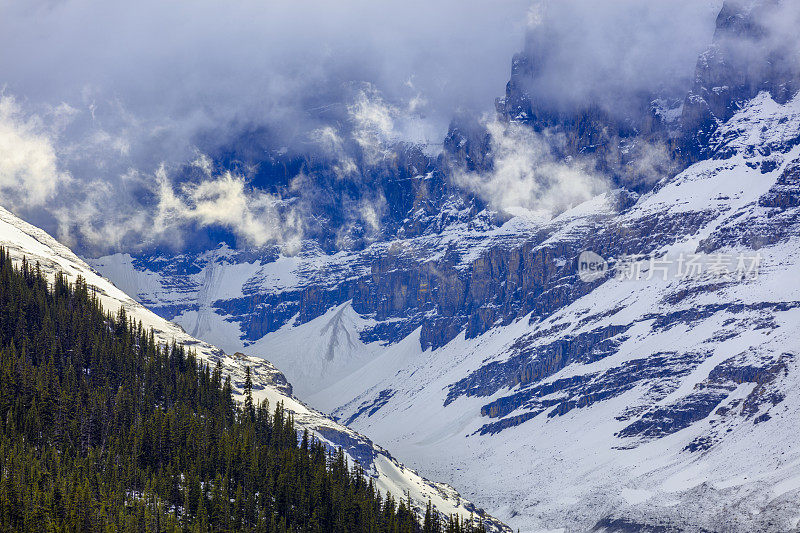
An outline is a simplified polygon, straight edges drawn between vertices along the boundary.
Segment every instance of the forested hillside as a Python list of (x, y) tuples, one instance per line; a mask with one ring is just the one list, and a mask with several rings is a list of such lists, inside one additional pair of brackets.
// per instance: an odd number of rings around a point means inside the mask
[(357, 464), (351, 469), (341, 451), (333, 452), (306, 434), (299, 440), (291, 417), (281, 405), (253, 404), (249, 378), (243, 406), (233, 400), (230, 379), (223, 380), (220, 367), (210, 368), (180, 346), (159, 346), (152, 333), (124, 315), (107, 313), (82, 279), (71, 286), (62, 275), (49, 284), (36, 266), (25, 263), (17, 270), (5, 250), (0, 249), (0, 531), (282, 531), (455, 532), (484, 530), (452, 519), (443, 524), (430, 504), (424, 517), (418, 517), (409, 504), (380, 494)]

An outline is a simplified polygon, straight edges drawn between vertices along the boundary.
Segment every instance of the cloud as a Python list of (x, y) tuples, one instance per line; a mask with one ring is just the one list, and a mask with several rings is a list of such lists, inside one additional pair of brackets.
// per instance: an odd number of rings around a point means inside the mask
[(277, 242), (292, 250), (296, 250), (302, 237), (302, 219), (291, 209), (286, 209), (279, 197), (262, 191), (249, 189), (244, 178), (227, 171), (214, 176), (207, 165), (207, 159), (201, 157), (197, 164), (207, 172), (205, 178), (199, 182), (183, 184), (177, 191), (167, 176), (166, 170), (162, 167), (156, 174), (158, 184), (156, 213), (153, 222), (153, 232), (157, 235), (163, 235), (187, 224), (195, 224), (201, 227), (220, 226), (230, 230), (249, 244), (258, 247)]
[(321, 154), (331, 159), (329, 164), (339, 178), (354, 177), (365, 166), (369, 167), (377, 165), (386, 160), (394, 157), (393, 147), (396, 143), (405, 140), (397, 128), (397, 121), (401, 121), (405, 118), (401, 109), (385, 101), (379, 91), (372, 84), (366, 83), (356, 92), (351, 103), (346, 106), (347, 113), (342, 122), (334, 126), (329, 125), (313, 130), (309, 137)]
[(529, 28), (525, 50), (534, 59), (535, 75), (528, 89), (535, 99), (560, 107), (584, 106), (590, 102), (600, 103), (609, 111), (626, 112), (625, 105), (631, 105), (631, 97), (661, 89), (688, 89), (698, 55), (710, 44), (714, 31), (714, 21), (723, 0), (616, 0), (612, 2), (598, 2), (594, 0), (538, 0), (533, 3), (528, 14)]
[[(480, 116), (504, 90), (512, 54), (524, 46), (536, 58), (537, 77), (529, 89), (536, 98), (571, 104), (599, 99), (612, 108), (628, 95), (690, 78), (698, 54), (710, 41), (721, 0), (575, 0), (474, 2), (405, 0), (290, 1), (144, 0), (135, 3), (103, 0), (5, 0), (0, 21), (0, 49), (14, 52), (0, 54), (0, 84), (7, 86), (0, 118), (0, 189), (3, 203), (83, 249), (127, 249), (147, 241), (188, 239), (193, 228), (223, 226), (249, 244), (296, 242), (310, 216), (303, 195), (313, 196), (314, 176), (301, 172), (291, 183), (292, 201), (253, 187), (245, 174), (220, 172), (207, 157), (235, 144), (253, 146), (266, 160), (281, 153), (325, 162), (339, 179), (369, 181), (372, 168), (394, 156), (389, 147), (398, 140), (439, 144), (453, 115), (463, 113)], [(536, 135), (495, 124), (491, 135), (496, 167), (487, 175), (459, 175), (460, 182), (501, 208), (554, 213), (604, 187), (604, 179), (588, 171), (584, 161), (554, 161), (547, 145), (561, 140), (544, 132)], [(387, 203), (378, 191), (355, 200), (343, 225), (341, 242), (373, 238)], [(637, 180), (654, 180), (665, 163), (663, 146), (637, 146), (643, 157), (628, 169)], [(200, 175), (187, 183), (179, 171), (193, 160)], [(782, 40), (793, 34), (793, 25), (777, 20)]]
[[(800, 23), (800, 3), (788, 0), (762, 0), (758, 1), (728, 0), (720, 15), (723, 26), (715, 33), (715, 43), (700, 60), (719, 71), (738, 72), (740, 77), (726, 80), (730, 85), (748, 86), (749, 91), (768, 89), (774, 96), (783, 101), (788, 100), (797, 89), (800, 82), (800, 42), (797, 38), (797, 28)], [(738, 87), (707, 87), (723, 94)], [(714, 83), (715, 79), (703, 80)]]
[(637, 139), (632, 146), (626, 146), (627, 152), (626, 156), (629, 162), (626, 166), (620, 169), (622, 182), (627, 186), (634, 189), (651, 186), (665, 177), (673, 175), (680, 170), (680, 164), (672, 155), (667, 145), (662, 141), (657, 140), (649, 142)]
[(123, 249), (132, 251), (146, 242), (151, 244), (156, 242), (152, 230), (152, 212), (143, 208), (126, 190), (125, 185), (140, 187), (147, 183), (148, 179), (132, 171), (113, 183), (103, 179), (85, 180), (72, 184), (77, 189), (63, 196), (70, 200), (58, 203), (49, 203), (48, 208), (55, 221), (55, 234), (59, 240), (71, 246), (80, 246), (85, 250), (101, 252), (117, 251)]
[(250, 123), (268, 126), (278, 142), (288, 145), (302, 140), (312, 131), (342, 119), (362, 83), (371, 83), (388, 103), (425, 118), (425, 131), (440, 140), (454, 111), (460, 108), (488, 109), (506, 81), (510, 56), (522, 45), (528, 0), (503, 0), (493, 3), (411, 0), (376, 3), (359, 0), (253, 1), (223, 2), (216, 0), (146, 0), (136, 3), (95, 0), (8, 0), (0, 23), (0, 49), (18, 52), (0, 55), (0, 79), (14, 94), (23, 95), (31, 104), (65, 102), (89, 115), (72, 134), (101, 129), (112, 136), (122, 137), (136, 163), (149, 163), (190, 157), (199, 134), (213, 132), (217, 143), (237, 134), (237, 128)]
[[(51, 211), (57, 223), (58, 238), (71, 245), (79, 244), (85, 249), (100, 253), (123, 249), (129, 251), (150, 246), (166, 246), (179, 250), (198, 228), (225, 228), (244, 245), (252, 246), (279, 245), (287, 255), (297, 252), (302, 239), (305, 219), (294, 206), (275, 195), (250, 187), (244, 177), (228, 171), (216, 173), (207, 155), (199, 154), (191, 164), (201, 172), (201, 178), (190, 182), (176, 183), (173, 174), (163, 165), (152, 175), (144, 175), (132, 170), (113, 185), (104, 179), (81, 183), (81, 191), (73, 195), (77, 201), (53, 207)], [(132, 199), (129, 189), (145, 190), (150, 201), (146, 207)]]
[(371, 86), (359, 92), (353, 104), (348, 106), (348, 112), (354, 126), (352, 134), (353, 138), (358, 145), (368, 165), (374, 165), (386, 156), (391, 157), (391, 152), (386, 149), (386, 144), (396, 136), (395, 129), (395, 118), (399, 113), (397, 108), (386, 103), (378, 92)]
[(490, 137), (490, 155), (493, 162), (491, 171), (485, 172), (457, 172), (455, 178), (457, 183), (473, 191), (488, 202), (495, 209), (514, 215), (521, 215), (546, 220), (609, 189), (609, 184), (605, 177), (593, 171), (595, 164), (592, 160), (560, 159), (553, 154), (553, 147), (559, 144), (559, 139), (546, 132), (535, 132), (530, 128), (513, 123), (503, 123), (492, 119), (485, 124)]
[[(59, 168), (58, 159), (50, 134), (43, 125), (39, 116), (25, 117), (13, 97), (0, 94), (0, 195), (6, 205), (11, 208), (18, 208), (39, 205), (52, 198), (59, 186), (70, 181), (70, 175)], [(67, 111), (63, 108), (55, 112), (60, 116)]]
[[(506, 81), (510, 56), (522, 45), (528, 0), (501, 0), (494, 3), (408, 0), (327, 2), (323, 0), (290, 1), (144, 0), (136, 3), (100, 0), (6, 0), (0, 20), (0, 50), (0, 84), (22, 101), (14, 128), (27, 124), (28, 116), (54, 121), (51, 111), (61, 105), (75, 112), (59, 119), (59, 134), (48, 137), (53, 151), (40, 150), (40, 161), (50, 160), (35, 172), (74, 178), (71, 188), (45, 187), (27, 199), (45, 206), (46, 215), (31, 209), (21, 214), (83, 247), (82, 238), (113, 243), (135, 240), (129, 228), (151, 229), (137, 210), (153, 209), (159, 168), (170, 174), (195, 158), (198, 151), (211, 154), (240, 141), (264, 147), (265, 157), (282, 153), (318, 156), (335, 133), (346, 145), (326, 147), (337, 152), (336, 172), (345, 178), (359, 175), (360, 165), (379, 162), (386, 151), (371, 142), (391, 139), (440, 142), (456, 109), (488, 110)], [(200, 224), (213, 219), (192, 194), (217, 194), (217, 202), (238, 200), (236, 178), (184, 192), (175, 184), (177, 197), (184, 203), (183, 218)], [(244, 195), (254, 194), (245, 212), (268, 216), (270, 200), (244, 183)], [(237, 221), (250, 242), (260, 242), (252, 220), (245, 215)], [(22, 175), (4, 174), (5, 204)], [(21, 138), (34, 142), (40, 132), (27, 128)], [(221, 223), (232, 226), (234, 221), (219, 217)], [(363, 150), (362, 160), (349, 152)], [(16, 191), (19, 206), (25, 196)]]

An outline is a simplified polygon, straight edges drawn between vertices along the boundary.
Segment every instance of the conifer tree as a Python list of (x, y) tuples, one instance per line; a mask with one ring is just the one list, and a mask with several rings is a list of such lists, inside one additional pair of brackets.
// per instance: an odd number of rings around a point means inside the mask
[[(59, 273), (49, 285), (38, 266), (14, 267), (6, 251), (0, 247), (0, 531), (229, 531), (300, 532), (439, 533), (446, 530), (430, 501), (420, 524), (409, 494), (398, 505), (391, 494), (380, 494), (359, 464), (350, 466), (342, 449), (331, 449), (305, 431), (299, 440), (292, 413), (280, 402), (271, 412), (266, 401), (254, 405), (252, 369), (244, 369), (244, 402), (237, 404), (230, 374), (225, 376), (218, 360), (213, 369), (181, 345), (160, 346), (154, 336), (122, 309), (115, 313), (106, 312), (82, 278), (71, 284)], [(485, 531), (453, 516), (446, 524), (447, 531)]]
[(249, 416), (251, 420), (255, 420), (255, 411), (252, 393), (252, 388), (253, 386), (250, 366), (249, 365), (245, 367), (245, 380), (244, 384), (245, 398), (245, 404), (244, 402), (245, 411)]

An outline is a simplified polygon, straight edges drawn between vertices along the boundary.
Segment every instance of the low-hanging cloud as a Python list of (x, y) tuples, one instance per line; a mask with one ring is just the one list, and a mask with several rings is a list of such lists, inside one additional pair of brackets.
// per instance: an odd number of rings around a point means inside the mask
[[(773, 96), (782, 102), (789, 99), (800, 85), (800, 41), (797, 37), (797, 29), (800, 24), (800, 3), (790, 0), (761, 0), (757, 2), (746, 0), (728, 0), (720, 15), (724, 22), (723, 26), (715, 35), (715, 43), (701, 58), (702, 63), (710, 68), (738, 72), (740, 77), (730, 84), (735, 87), (707, 87), (717, 91), (717, 95), (727, 95), (730, 90), (734, 91), (744, 89), (752, 94), (760, 90), (769, 90)], [(719, 108), (719, 102), (711, 102), (712, 110), (724, 119), (727, 113)]]
[(529, 128), (515, 123), (502, 123), (496, 120), (490, 120), (485, 124), (490, 137), (490, 152), (493, 162), (492, 169), (486, 172), (461, 172), (456, 174), (456, 181), (462, 186), (472, 190), (487, 201), (492, 208), (514, 215), (525, 216), (545, 221), (609, 189), (609, 184), (603, 176), (594, 172), (594, 161), (571, 158), (566, 160), (554, 156), (553, 149), (560, 141), (546, 132), (536, 132)]
[[(667, 102), (680, 114), (680, 105), (693, 84), (695, 68), (715, 52), (717, 76), (732, 69), (741, 74), (741, 84), (760, 85), (767, 79), (783, 82), (797, 76), (799, 59), (796, 29), (800, 19), (800, 3), (783, 0), (728, 0), (722, 16), (733, 17), (732, 30), (715, 33), (715, 21), (723, 4), (722, 0), (677, 0), (669, 2), (626, 0), (599, 2), (588, 0), (542, 0), (534, 2), (529, 12), (530, 25), (525, 50), (528, 62), (522, 64), (525, 70), (515, 80), (515, 98), (524, 93), (533, 101), (534, 113), (569, 116), (596, 105), (633, 130), (653, 101)], [(489, 171), (458, 174), (458, 181), (487, 200), (492, 207), (512, 214), (525, 213), (548, 218), (612, 186), (612, 181), (643, 190), (680, 169), (667, 139), (656, 136), (620, 139), (611, 134), (612, 150), (588, 150), (577, 158), (556, 156), (563, 144), (558, 128), (536, 132), (516, 125), (491, 121), (485, 126), (490, 138), (492, 165)], [(677, 135), (681, 125), (675, 120), (667, 126)], [(609, 176), (598, 173), (602, 168)]]
[[(50, 137), (50, 167), (38, 170), (51, 176), (72, 176), (76, 182), (45, 202), (43, 194), (27, 196), (51, 212), (46, 218), (23, 212), (48, 229), (90, 248), (113, 248), (128, 240), (142, 217), (135, 209), (152, 209), (152, 191), (158, 188), (156, 174), (163, 165), (168, 174), (195, 158), (198, 150), (208, 152), (236, 141), (246, 131), (258, 131), (271, 153), (302, 154), (323, 149), (315, 142), (321, 131), (343, 136), (361, 145), (366, 162), (379, 160), (385, 152), (371, 143), (385, 138), (440, 143), (452, 114), (459, 109), (487, 110), (506, 81), (510, 55), (522, 45), (529, 0), (503, 0), (491, 3), (407, 0), (376, 3), (359, 0), (328, 2), (320, 0), (296, 1), (143, 0), (137, 3), (99, 0), (7, 0), (0, 8), (0, 85), (17, 98), (24, 117), (41, 116), (62, 103), (74, 111), (57, 136)], [(353, 175), (358, 172), (352, 157), (340, 157), (339, 173)], [(8, 205), (10, 194), (22, 195), (6, 187), (1, 200)], [(110, 224), (129, 217), (138, 223)], [(248, 226), (252, 221), (245, 216), (238, 222)], [(246, 195), (260, 192), (245, 186)]]
[(131, 245), (131, 240), (144, 247), (165, 244), (179, 248), (187, 237), (187, 228), (201, 228), (220, 227), (230, 231), (242, 244), (259, 247), (269, 244), (279, 244), (284, 252), (290, 254), (298, 251), (303, 234), (304, 219), (293, 205), (283, 201), (279, 196), (250, 187), (244, 177), (229, 171), (215, 172), (207, 156), (200, 154), (191, 164), (200, 171), (201, 177), (193, 182), (176, 183), (163, 164), (152, 176), (145, 176), (133, 171), (120, 180), (134, 188), (145, 188), (151, 201), (147, 209), (135, 203), (125, 192), (124, 188), (114, 187), (101, 179), (83, 184), (79, 201), (52, 209), (57, 225), (59, 238), (72, 245), (79, 242), (102, 250), (110, 250)]
[(440, 139), (453, 112), (461, 107), (487, 109), (506, 80), (510, 56), (523, 43), (527, 0), (502, 0), (495, 3), (396, 1), (378, 3), (354, 0), (340, 2), (275, 0), (271, 2), (200, 0), (122, 2), (95, 0), (9, 0), (0, 19), (0, 49), (16, 51), (0, 55), (1, 82), (33, 104), (66, 102), (89, 116), (81, 128), (104, 131), (130, 147), (130, 155), (139, 162), (191, 155), (198, 132), (213, 131), (220, 143), (244, 123), (268, 125), (278, 142), (292, 143), (332, 119), (341, 119), (362, 82), (371, 83), (386, 101), (424, 116), (428, 129), (419, 133)]
[[(246, 176), (208, 165), (190, 182), (181, 181), (178, 170), (207, 153), (241, 139), (243, 132), (257, 131), (266, 156), (311, 153), (341, 179), (356, 180), (395, 155), (390, 145), (402, 141), (439, 143), (454, 113), (482, 114), (503, 91), (512, 54), (524, 47), (535, 59), (536, 75), (528, 90), (534, 98), (562, 105), (598, 101), (610, 108), (631, 102), (627, 96), (690, 80), (698, 53), (709, 44), (722, 0), (502, 0), (495, 2), (346, 0), (342, 2), (277, 0), (273, 2), (200, 0), (122, 2), (95, 0), (6, 0), (0, 20), (0, 84), (6, 87), (0, 112), (0, 156), (0, 201), (90, 253), (131, 248), (131, 244), (173, 239), (178, 247), (187, 227), (223, 226), (248, 244), (295, 243), (304, 233), (303, 199), (293, 202), (251, 186)], [(457, 181), (501, 209), (553, 214), (604, 190), (607, 182), (585, 161), (554, 159), (550, 148), (560, 140), (544, 131), (536, 134), (489, 120), (495, 164), (493, 172), (458, 175)], [(387, 202), (378, 192), (355, 203), (338, 241), (376, 238)], [(629, 170), (639, 181), (654, 182), (670, 162), (664, 145), (647, 145)], [(313, 177), (302, 173), (292, 180), (293, 193), (311, 189)], [(22, 163), (7, 154), (28, 154)]]
[(195, 183), (184, 183), (177, 192), (163, 167), (157, 171), (156, 176), (158, 182), (156, 211), (153, 223), (153, 234), (160, 235), (187, 224), (196, 224), (202, 227), (221, 226), (234, 232), (249, 244), (259, 247), (271, 242), (280, 242), (290, 253), (298, 248), (302, 237), (302, 220), (293, 209), (283, 206), (280, 197), (262, 191), (249, 189), (244, 178), (227, 171), (215, 176), (206, 158), (201, 156), (196, 163), (205, 173), (204, 179)]
[(538, 0), (533, 2), (529, 15), (530, 24), (525, 49), (533, 59), (535, 75), (528, 89), (535, 99), (556, 107), (584, 106), (588, 103), (600, 104), (610, 111), (625, 113), (633, 97), (650, 94), (658, 90), (687, 90), (693, 74), (698, 55), (710, 44), (714, 31), (714, 22), (723, 0), (671, 0), (667, 1), (617, 0), (610, 2), (598, 2), (594, 0)]
[(0, 190), (9, 208), (22, 208), (39, 205), (51, 199), (59, 186), (71, 180), (69, 174), (59, 169), (56, 154), (50, 134), (37, 116), (24, 116), (13, 97), (0, 94)]

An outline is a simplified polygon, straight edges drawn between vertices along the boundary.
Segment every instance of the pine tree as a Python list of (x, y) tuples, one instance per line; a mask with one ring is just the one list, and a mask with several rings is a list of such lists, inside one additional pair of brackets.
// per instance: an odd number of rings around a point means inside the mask
[(245, 382), (244, 386), (245, 396), (245, 411), (249, 416), (251, 420), (255, 421), (255, 411), (252, 393), (253, 386), (250, 366), (246, 366), (245, 371)]
[[(23, 262), (22, 269), (14, 269), (6, 251), (0, 248), (0, 531), (294, 531), (394, 533), (442, 531), (437, 512), (429, 502), (423, 524), (419, 523), (409, 495), (398, 505), (390, 493), (384, 499), (357, 463), (351, 467), (342, 449), (329, 450), (305, 430), (299, 440), (292, 413), (279, 402), (271, 414), (266, 401), (254, 405), (251, 368), (245, 368), (244, 403), (235, 403), (230, 376), (224, 376), (219, 360), (213, 369), (181, 345), (159, 346), (152, 330), (147, 331), (122, 308), (116, 314), (105, 311), (83, 278), (70, 285), (60, 273), (49, 286), (40, 269)], [(455, 518), (447, 522), (460, 530), (466, 529)]]

